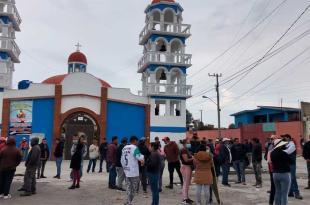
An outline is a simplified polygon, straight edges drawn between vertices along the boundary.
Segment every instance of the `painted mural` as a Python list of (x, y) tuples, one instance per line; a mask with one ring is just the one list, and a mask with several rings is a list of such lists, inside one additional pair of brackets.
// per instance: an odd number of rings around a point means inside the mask
[(32, 121), (33, 105), (33, 101), (12, 101), (10, 105), (10, 135), (23, 134), (31, 134), (32, 128)]

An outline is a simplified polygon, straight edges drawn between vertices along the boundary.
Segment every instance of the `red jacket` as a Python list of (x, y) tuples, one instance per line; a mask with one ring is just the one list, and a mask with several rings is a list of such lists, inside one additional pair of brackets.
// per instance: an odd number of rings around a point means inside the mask
[(0, 171), (15, 170), (18, 165), (20, 164), (22, 156), (20, 150), (15, 147), (15, 145), (6, 145), (0, 152)]
[(107, 156), (107, 162), (111, 164), (114, 164), (115, 166), (117, 159), (117, 145), (116, 145), (112, 143), (108, 145)]
[(179, 150), (178, 145), (174, 142), (168, 142), (170, 143), (166, 145), (165, 144), (164, 151), (166, 155), (167, 160), (169, 163), (172, 162), (178, 162), (179, 160)]

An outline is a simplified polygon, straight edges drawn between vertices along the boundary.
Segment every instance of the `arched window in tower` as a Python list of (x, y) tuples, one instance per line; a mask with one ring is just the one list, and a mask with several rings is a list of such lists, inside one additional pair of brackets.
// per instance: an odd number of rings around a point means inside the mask
[(174, 94), (178, 94), (182, 93), (182, 75), (183, 75), (182, 71), (178, 68), (175, 68), (171, 70), (171, 84), (173, 85), (171, 89), (171, 90)]
[(182, 63), (182, 55), (178, 55), (183, 53), (183, 46), (182, 42), (178, 39), (174, 39), (171, 43), (171, 53), (175, 55), (171, 55), (171, 59), (170, 60), (169, 58), (170, 62), (177, 63)]
[(164, 13), (164, 30), (168, 32), (173, 32), (174, 23), (174, 19), (175, 13), (172, 9), (166, 9)]
[(152, 14), (153, 18), (153, 25), (152, 29), (154, 30), (158, 30), (159, 32), (160, 28), (161, 14), (159, 10), (155, 10), (155, 12), (154, 10)]
[(162, 39), (160, 39), (156, 41), (156, 52), (159, 52), (157, 51), (162, 52), (166, 52), (167, 50), (167, 46), (166, 42)]
[(166, 70), (162, 68), (161, 68), (156, 71), (156, 82), (157, 84), (155, 88), (156, 93), (164, 93), (168, 90), (166, 90), (167, 78)]

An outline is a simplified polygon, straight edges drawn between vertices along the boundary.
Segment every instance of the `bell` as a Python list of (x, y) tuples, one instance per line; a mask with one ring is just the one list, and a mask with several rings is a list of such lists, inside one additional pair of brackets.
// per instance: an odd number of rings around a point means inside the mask
[(167, 78), (165, 72), (162, 72), (160, 78), (160, 80), (167, 80)]
[(166, 52), (167, 50), (165, 45), (162, 45), (159, 51), (162, 52)]

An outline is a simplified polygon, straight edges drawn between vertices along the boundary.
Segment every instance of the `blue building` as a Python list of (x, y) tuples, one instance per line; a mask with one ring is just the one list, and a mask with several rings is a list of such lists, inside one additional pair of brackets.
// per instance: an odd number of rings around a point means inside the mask
[(242, 125), (252, 124), (263, 123), (286, 122), (293, 121), (299, 121), (300, 119), (300, 114), (301, 110), (296, 108), (281, 107), (265, 106), (258, 106), (258, 108), (253, 110), (246, 110), (230, 115), (235, 117), (235, 124), (238, 128)]

